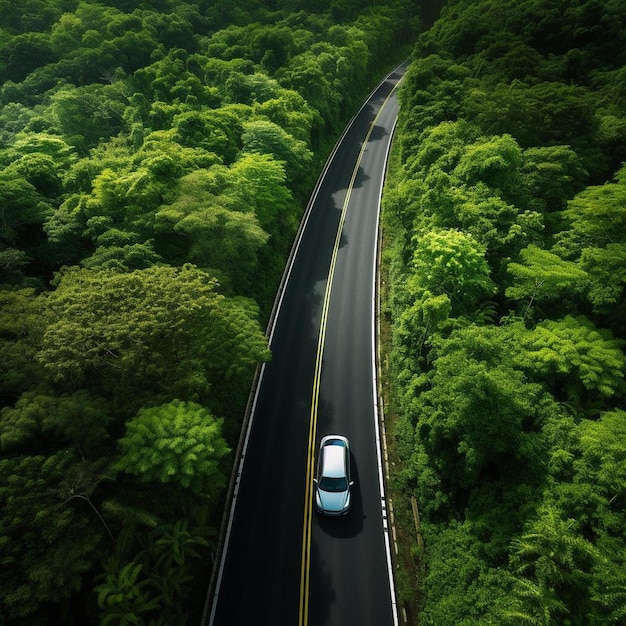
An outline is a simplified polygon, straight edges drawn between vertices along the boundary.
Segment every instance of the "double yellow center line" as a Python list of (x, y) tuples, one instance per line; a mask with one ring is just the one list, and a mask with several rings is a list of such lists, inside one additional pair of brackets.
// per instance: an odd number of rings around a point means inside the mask
[(311, 524), (313, 505), (314, 454), (315, 450), (319, 396), (323, 351), (325, 340), (330, 299), (335, 269), (343, 228), (351, 195), (361, 162), (372, 132), (381, 113), (392, 94), (393, 89), (380, 108), (375, 118), (370, 125), (368, 132), (364, 140), (349, 183), (342, 209), (329, 269), (322, 310), (314, 376), (311, 406), (307, 458), (304, 512), (300, 586), (299, 617), (298, 626), (307, 626), (308, 618), (311, 542)]

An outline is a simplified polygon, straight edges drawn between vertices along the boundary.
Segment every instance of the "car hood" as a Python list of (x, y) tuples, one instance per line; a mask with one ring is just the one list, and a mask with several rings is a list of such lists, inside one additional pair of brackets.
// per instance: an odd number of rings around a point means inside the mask
[(319, 489), (317, 490), (318, 498), (318, 505), (323, 512), (328, 513), (335, 513), (337, 514), (346, 512), (349, 501), (349, 491), (339, 492), (329, 492)]

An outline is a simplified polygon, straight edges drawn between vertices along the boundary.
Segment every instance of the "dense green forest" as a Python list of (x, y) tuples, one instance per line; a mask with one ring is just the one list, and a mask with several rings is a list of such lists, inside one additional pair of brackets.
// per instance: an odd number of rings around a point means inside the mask
[[(621, 0), (450, 0), (435, 25), (419, 38), (402, 91), (394, 170), (385, 194), (386, 261), (391, 292), (384, 313), (391, 326), (393, 436), (397, 511), (405, 536), (415, 536), (400, 582), (401, 602), (410, 607), (412, 623), (436, 626), (530, 624), (587, 625), (626, 624), (626, 309), (626, 4)], [(421, 526), (418, 540), (410, 504), (411, 495), (417, 500)]]
[(234, 1), (181, 0), (0, 0), (0, 590), (0, 624), (197, 624), (203, 607), (228, 478), (255, 366), (270, 357), (263, 329), (306, 202), (325, 157), (343, 125), (390, 64), (409, 53), (422, 23), (412, 0), (240, 0)]

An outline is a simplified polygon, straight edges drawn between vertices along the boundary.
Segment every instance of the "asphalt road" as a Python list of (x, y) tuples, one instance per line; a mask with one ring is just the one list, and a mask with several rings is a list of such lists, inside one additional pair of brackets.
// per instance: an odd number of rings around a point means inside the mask
[[(285, 626), (387, 626), (397, 623), (385, 531), (384, 500), (381, 496), (380, 456), (374, 392), (373, 342), (376, 250), (380, 194), (398, 106), (393, 90), (404, 70), (400, 68), (381, 83), (347, 129), (312, 199), (270, 336), (273, 358), (263, 369), (255, 401), (229, 525), (226, 548), (220, 563), (208, 622), (213, 626), (264, 625)], [(350, 439), (352, 451), (353, 503), (350, 513), (342, 519), (325, 519), (312, 512), (312, 473), (320, 438), (327, 433), (342, 433)]]

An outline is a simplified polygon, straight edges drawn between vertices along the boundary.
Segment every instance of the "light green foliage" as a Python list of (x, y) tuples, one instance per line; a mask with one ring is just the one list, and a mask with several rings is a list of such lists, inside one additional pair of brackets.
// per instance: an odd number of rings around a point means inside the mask
[(129, 270), (146, 269), (162, 260), (153, 248), (153, 240), (141, 242), (138, 234), (113, 228), (96, 237), (96, 241), (98, 246), (92, 255), (80, 262), (82, 266), (91, 269), (101, 269), (114, 270), (122, 272)]
[[(158, 253), (152, 250), (154, 229), (147, 214), (157, 209), (166, 194), (185, 171), (215, 163), (216, 157), (201, 149), (184, 148), (167, 137), (152, 132), (131, 161), (129, 147), (123, 144), (113, 143), (93, 151), (93, 158), (81, 160), (69, 170), (65, 180), (68, 187), (74, 190), (48, 218), (44, 226), (50, 241), (62, 249), (66, 258), (89, 267), (139, 268), (157, 260)], [(85, 258), (85, 239), (91, 239), (96, 249), (91, 258)]]
[(304, 142), (293, 138), (279, 126), (271, 121), (261, 120), (253, 120), (246, 125), (242, 138), (244, 152), (253, 152), (270, 155), (283, 164), (290, 180), (298, 180), (308, 169), (313, 155)]
[(615, 182), (611, 182), (604, 185), (588, 187), (568, 203), (567, 209), (562, 214), (571, 225), (568, 229), (563, 230), (557, 237), (560, 249), (577, 258), (585, 248), (605, 248), (608, 244), (622, 243), (626, 238), (626, 166), (617, 173)]
[(243, 131), (243, 122), (251, 113), (250, 108), (239, 105), (234, 105), (214, 110), (200, 111), (196, 109), (186, 110), (173, 116), (174, 140), (183, 146), (193, 148), (200, 148), (217, 155), (227, 164), (232, 163), (237, 157)]
[[(163, 233), (170, 229), (177, 235), (182, 236), (180, 242), (184, 249), (183, 261), (191, 261), (203, 267), (217, 272), (231, 280), (236, 291), (250, 287), (250, 281), (256, 267), (258, 250), (268, 241), (268, 236), (261, 227), (253, 206), (238, 203), (233, 206), (233, 199), (226, 188), (228, 174), (224, 168), (218, 167), (208, 171), (199, 170), (181, 178), (178, 185), (176, 201), (161, 207), (156, 215), (158, 225)], [(246, 193), (244, 187), (240, 193)]]
[(14, 143), (7, 149), (3, 156), (7, 159), (7, 163), (17, 160), (23, 156), (31, 154), (41, 154), (50, 157), (58, 169), (65, 169), (76, 160), (76, 156), (70, 145), (60, 136), (55, 134), (44, 132), (29, 132), (25, 131), (16, 134)]
[(278, 96), (280, 89), (279, 83), (264, 73), (256, 72), (252, 74), (245, 74), (241, 72), (231, 72), (228, 78), (225, 82), (225, 98), (227, 102), (234, 103), (242, 103), (250, 106), (257, 102), (262, 103)]
[(87, 233), (92, 234), (89, 230), (89, 219), (104, 217), (114, 226), (133, 226), (139, 218), (158, 206), (166, 190), (184, 171), (181, 162), (176, 160), (176, 154), (164, 153), (157, 155), (151, 154), (136, 168), (118, 171), (107, 167), (95, 176), (92, 185), (92, 192), (82, 207), (86, 219)]
[(122, 456), (116, 464), (117, 468), (135, 476), (142, 482), (158, 481), (164, 483), (174, 482), (191, 491), (197, 496), (203, 498), (213, 498), (224, 485), (226, 478), (221, 468), (223, 461), (229, 450), (221, 435), (222, 421), (214, 418), (208, 410), (197, 404), (173, 401), (168, 404), (142, 410), (126, 424), (126, 434), (119, 441), (119, 448)]
[(215, 292), (215, 281), (191, 266), (179, 270), (165, 266), (123, 274), (101, 271), (74, 270), (66, 273), (60, 278), (58, 288), (49, 295), (47, 308), (53, 322), (48, 326), (39, 358), (55, 379), (74, 385), (85, 382), (84, 377), (99, 370), (108, 371), (120, 379), (136, 375), (143, 364), (157, 361), (163, 350), (174, 348), (166, 339), (169, 333), (170, 340), (196, 330), (191, 320), (198, 320), (198, 312), (208, 313), (216, 304), (219, 297)]
[(520, 208), (527, 205), (528, 196), (522, 175), (522, 154), (518, 145), (510, 136), (481, 137), (478, 128), (461, 120), (457, 122), (445, 122), (427, 129), (421, 134), (419, 147), (406, 158), (405, 175), (408, 179), (397, 184), (402, 197), (396, 201), (397, 211), (404, 224), (418, 232), (436, 227), (460, 229), (469, 234), (486, 247), (487, 258), (494, 266), (496, 274), (500, 275), (505, 261), (530, 242), (539, 238), (543, 228), (543, 217), (536, 211)]
[(423, 223), (425, 217), (429, 216), (429, 227), (438, 226), (450, 228), (458, 228), (471, 235), (487, 248), (487, 254), (491, 262), (500, 264), (517, 252), (527, 243), (536, 239), (543, 228), (542, 215), (533, 211), (521, 211), (514, 205), (502, 199), (497, 190), (491, 188), (482, 182), (469, 188), (456, 182), (453, 177), (433, 168), (426, 179), (427, 188), (421, 199), (419, 215), (415, 224)]
[(409, 280), (409, 288), (414, 294), (426, 290), (436, 295), (446, 294), (452, 303), (454, 310), (461, 313), (472, 310), (482, 298), (494, 293), (495, 288), (489, 276), (489, 268), (484, 256), (485, 249), (469, 235), (457, 230), (433, 230), (416, 239), (417, 245), (411, 262), (412, 274)]
[(393, 185), (388, 182), (383, 197), (383, 202), (384, 212), (394, 216), (402, 226), (402, 231), (398, 233), (398, 237), (402, 236), (402, 247), (407, 255), (412, 251), (408, 244), (412, 235), (413, 227), (420, 208), (420, 203), (421, 197), (425, 190), (425, 186), (422, 180), (414, 178), (404, 178), (400, 180), (394, 180)]
[(241, 157), (228, 171), (227, 182), (229, 186), (228, 193), (233, 200), (233, 208), (246, 212), (253, 211), (257, 217), (262, 228), (276, 239), (286, 238), (290, 240), (295, 233), (298, 222), (293, 199), (290, 192), (285, 186), (286, 176), (284, 166), (269, 154), (244, 153)]
[(4, 170), (4, 174), (12, 174), (16, 177), (21, 176), (27, 181), (42, 195), (48, 197), (54, 197), (59, 193), (61, 186), (61, 182), (59, 176), (59, 167), (52, 156), (44, 153), (27, 153), (15, 160)]
[(623, 243), (626, 237), (626, 169), (622, 168), (617, 174), (615, 182), (610, 182), (604, 185), (588, 187), (571, 200), (562, 214), (571, 227), (558, 234), (555, 249), (571, 258), (578, 259), (581, 267), (588, 273), (589, 287), (588, 297), (595, 311), (610, 315), (618, 326), (623, 324), (624, 311), (621, 305), (626, 281), (626, 249)]
[(563, 519), (559, 511), (545, 506), (539, 512), (538, 517), (512, 546), (511, 563), (512, 569), (517, 578), (513, 591), (513, 596), (520, 604), (523, 612), (530, 614), (540, 623), (550, 624), (552, 620), (569, 613), (569, 607), (576, 607), (576, 615), (580, 616), (588, 614), (590, 571), (598, 555), (592, 544), (579, 534), (576, 521), (572, 519)]
[[(158, 178), (159, 182), (170, 185), (182, 174), (201, 168), (208, 168), (220, 161), (216, 155), (198, 146), (183, 146), (173, 140), (173, 130), (167, 131), (155, 131), (148, 134), (143, 141), (141, 146), (133, 157), (132, 162), (143, 165)], [(106, 150), (99, 160), (108, 158)]]
[(314, 124), (319, 124), (319, 116), (315, 110), (311, 108), (301, 95), (293, 90), (281, 89), (278, 96), (255, 104), (253, 109), (256, 116), (260, 118), (266, 118), (276, 124), (292, 137), (307, 144), (310, 142)]
[(510, 135), (502, 135), (466, 147), (457, 165), (453, 171), (453, 175), (457, 177), (465, 184), (472, 185), (482, 182), (494, 190), (498, 191), (503, 198), (510, 201), (517, 201), (520, 196), (519, 192), (521, 185), (520, 169), (522, 162), (522, 155), (519, 145)]
[(623, 375), (626, 365), (626, 357), (623, 350), (625, 342), (619, 339), (615, 339), (610, 331), (599, 329), (589, 320), (583, 317), (567, 316), (560, 320), (547, 320), (538, 324), (533, 330), (521, 336), (521, 349), (516, 358), (516, 362), (547, 381), (550, 381), (555, 393), (560, 394), (559, 386), (563, 385), (568, 401), (576, 403), (581, 401), (586, 395), (598, 393), (602, 397), (610, 397), (626, 390)]
[(329, 125), (336, 121), (339, 114), (339, 104), (340, 96), (332, 88), (332, 78), (326, 75), (321, 65), (324, 61), (328, 61), (332, 59), (325, 58), (319, 53), (309, 50), (292, 59), (288, 67), (281, 70), (278, 75), (282, 83), (288, 88), (300, 93), (311, 106), (318, 111), (325, 123)]
[(414, 299), (410, 305), (402, 311), (396, 322), (395, 334), (397, 341), (401, 342), (403, 351), (411, 358), (422, 358), (424, 348), (432, 335), (443, 330), (450, 316), (452, 307), (449, 296), (445, 294), (434, 295), (426, 290)]
[[(244, 152), (228, 171), (226, 179), (230, 206), (235, 210), (246, 212), (253, 211), (263, 231), (269, 235), (266, 245), (259, 249), (257, 268), (251, 275), (250, 289), (242, 292), (248, 294), (253, 294), (256, 300), (267, 308), (269, 303), (274, 301), (275, 291), (268, 288), (270, 284), (277, 284), (290, 248), (297, 231), (301, 215), (299, 207), (287, 186), (287, 179), (284, 165), (268, 154), (248, 153)], [(268, 284), (260, 284), (258, 278), (260, 270), (267, 278)], [(232, 267), (230, 273), (236, 273), (237, 277), (244, 275), (239, 268)]]
[(456, 167), (465, 151), (467, 146), (477, 140), (480, 134), (478, 128), (462, 120), (457, 122), (443, 122), (426, 128), (420, 136), (419, 147), (406, 155), (406, 167), (411, 173), (424, 172), (436, 168), (449, 173)]
[(506, 296), (514, 300), (527, 300), (527, 312), (534, 301), (542, 303), (577, 295), (585, 289), (587, 282), (587, 273), (574, 263), (563, 259), (553, 252), (543, 249), (531, 244), (520, 251), (521, 263), (512, 262), (508, 264), (508, 270), (513, 278), (513, 285), (506, 288)]

